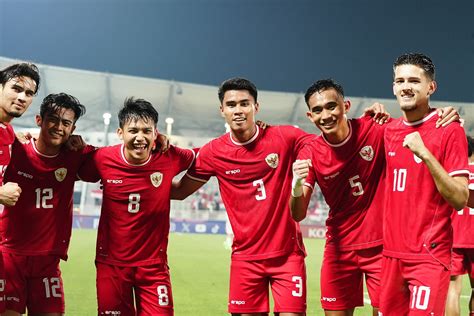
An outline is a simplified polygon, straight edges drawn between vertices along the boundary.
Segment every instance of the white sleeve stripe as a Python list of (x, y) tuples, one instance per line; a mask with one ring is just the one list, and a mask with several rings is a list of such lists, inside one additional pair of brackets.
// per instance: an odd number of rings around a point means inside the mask
[(191, 179), (196, 181), (205, 183), (209, 180), (203, 179), (202, 179), (195, 177), (192, 176), (187, 173), (185, 175)]
[(468, 189), (471, 190), (473, 190), (474, 192), (474, 183), (472, 183), (468, 185)]
[(465, 175), (469, 177), (469, 170), (463, 169), (465, 170), (456, 170), (449, 173), (450, 176), (458, 176)]
[(193, 154), (193, 158), (190, 163), (186, 169), (189, 169), (192, 165), (196, 158), (196, 153), (193, 151), (195, 150), (189, 149), (192, 153)]
[(309, 187), (313, 192), (314, 188), (311, 184), (310, 184), (306, 182), (305, 181), (304, 186), (305, 186)]

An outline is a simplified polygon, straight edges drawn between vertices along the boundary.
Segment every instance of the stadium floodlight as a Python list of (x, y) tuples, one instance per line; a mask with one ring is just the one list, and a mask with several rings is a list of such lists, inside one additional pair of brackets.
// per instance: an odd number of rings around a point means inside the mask
[(168, 117), (165, 119), (167, 135), (170, 136), (171, 136), (172, 130), (172, 124), (174, 123), (174, 119), (172, 117)]
[(104, 114), (103, 112), (103, 116), (104, 124), (106, 125), (110, 125), (111, 114), (107, 112), (105, 112)]
[(110, 124), (111, 114), (107, 112), (105, 112), (104, 114), (103, 112), (104, 130), (104, 146), (108, 146), (109, 142), (108, 136), (109, 132), (109, 128)]

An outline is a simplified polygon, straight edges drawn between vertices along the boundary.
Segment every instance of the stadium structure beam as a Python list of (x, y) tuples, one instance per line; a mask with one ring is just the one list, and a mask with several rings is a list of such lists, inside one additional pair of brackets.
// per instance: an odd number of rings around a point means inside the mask
[(294, 125), (297, 123), (297, 119), (299, 107), (299, 105), (302, 99), (302, 95), (299, 95), (294, 104), (293, 107), (291, 115), (290, 122), (293, 126)]

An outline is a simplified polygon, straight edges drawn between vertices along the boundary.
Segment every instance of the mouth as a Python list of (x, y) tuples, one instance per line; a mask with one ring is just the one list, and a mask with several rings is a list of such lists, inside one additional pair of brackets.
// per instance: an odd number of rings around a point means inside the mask
[(64, 135), (61, 133), (54, 132), (50, 132), (49, 135), (53, 138), (62, 138)]
[(320, 124), (320, 126), (326, 129), (330, 129), (336, 126), (336, 121), (332, 121), (328, 122), (324, 122)]
[(411, 100), (414, 96), (414, 94), (402, 94), (401, 97), (402, 100)]
[(145, 151), (148, 146), (145, 144), (133, 144), (133, 146), (132, 147), (134, 151), (140, 154), (141, 153), (145, 152)]
[(232, 120), (234, 121), (232, 122), (241, 123), (246, 121), (246, 119), (242, 117), (239, 117)]

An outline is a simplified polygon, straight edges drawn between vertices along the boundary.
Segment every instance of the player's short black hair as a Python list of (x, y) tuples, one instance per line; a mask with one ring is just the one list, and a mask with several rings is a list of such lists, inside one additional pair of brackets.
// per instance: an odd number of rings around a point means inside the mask
[(221, 103), (223, 101), (225, 93), (226, 92), (230, 90), (247, 90), (253, 97), (256, 103), (258, 94), (256, 86), (249, 80), (244, 78), (236, 77), (235, 78), (231, 78), (224, 81), (220, 86), (218, 90), (218, 96)]
[(324, 91), (330, 89), (334, 89), (340, 96), (344, 98), (344, 92), (343, 87), (334, 80), (330, 78), (326, 79), (322, 79), (315, 82), (308, 88), (305, 94), (305, 101), (309, 109), (309, 100), (313, 94)]
[(36, 84), (36, 90), (34, 91), (35, 95), (38, 92), (40, 84), (40, 75), (37, 66), (31, 63), (18, 63), (9, 66), (4, 69), (0, 71), (0, 84), (3, 86), (10, 80), (14, 78), (21, 77), (28, 77), (32, 79)]
[(150, 102), (140, 98), (136, 99), (134, 97), (130, 97), (125, 99), (124, 105), (118, 113), (119, 125), (122, 129), (126, 123), (132, 121), (144, 120), (145, 121), (152, 120), (155, 127), (158, 122), (159, 114)]
[(474, 147), (474, 138), (470, 137), (472, 136), (467, 136), (468, 150), (468, 157), (471, 157), (473, 155)]
[(399, 56), (394, 62), (393, 67), (394, 73), (396, 67), (402, 65), (414, 65), (419, 67), (423, 69), (425, 73), (431, 80), (435, 80), (435, 67), (431, 59), (427, 56), (421, 53), (406, 53)]
[(55, 113), (60, 109), (64, 108), (65, 109), (69, 109), (73, 111), (75, 115), (75, 122), (82, 116), (86, 113), (86, 109), (84, 105), (81, 104), (77, 98), (68, 94), (64, 93), (59, 93), (57, 94), (50, 94), (44, 98), (40, 107), (40, 116), (44, 119), (46, 115), (50, 114)]

